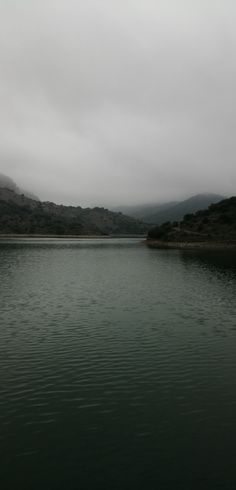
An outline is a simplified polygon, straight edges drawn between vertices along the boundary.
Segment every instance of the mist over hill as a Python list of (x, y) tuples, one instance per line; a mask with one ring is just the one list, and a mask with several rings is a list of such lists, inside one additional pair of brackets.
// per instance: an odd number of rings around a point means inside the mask
[(182, 219), (186, 213), (193, 213), (199, 210), (207, 208), (210, 204), (218, 202), (224, 199), (226, 197), (218, 194), (206, 193), (201, 193), (203, 194), (198, 194), (191, 197), (182, 201), (172, 201), (165, 203), (155, 204), (149, 205), (151, 204), (136, 206), (123, 206), (116, 208), (116, 209), (126, 213), (126, 214), (136, 218), (141, 219), (147, 223), (154, 224), (161, 224), (167, 221), (178, 221)]
[(57, 205), (51, 202), (42, 202), (31, 199), (22, 194), (17, 193), (14, 189), (10, 189), (5, 187), (0, 187), (0, 234), (11, 234), (74, 235), (131, 235), (145, 234), (147, 231), (147, 225), (133, 218), (124, 215), (120, 213), (115, 213), (103, 208), (95, 207), (94, 209), (69, 206)]
[(0, 188), (5, 188), (9, 189), (13, 191), (17, 194), (24, 194), (26, 197), (39, 201), (39, 199), (37, 196), (30, 192), (20, 188), (17, 185), (14, 181), (14, 180), (4, 174), (0, 173)]
[(160, 225), (167, 221), (181, 221), (186, 214), (190, 214), (206, 208), (211, 204), (222, 200), (224, 198), (217, 194), (199, 194), (180, 202), (173, 201), (165, 203), (130, 206), (122, 206), (118, 208), (116, 212), (107, 210), (103, 207), (85, 208), (73, 206), (58, 205), (48, 201), (42, 202), (31, 193), (22, 189), (9, 177), (0, 173), (0, 233), (59, 234), (96, 234), (100, 235), (105, 234), (142, 234), (147, 232), (151, 224)]
[(155, 215), (172, 207), (179, 203), (179, 201), (169, 201), (165, 203), (154, 203), (131, 205), (123, 206), (123, 205), (112, 208), (113, 210), (117, 212), (119, 211), (123, 213), (138, 219), (140, 219), (147, 222), (152, 222), (148, 220), (151, 216)]
[(232, 198), (225, 199), (215, 204), (211, 204), (208, 209), (202, 210), (192, 214), (186, 214), (181, 222), (166, 222), (161, 225), (153, 227), (148, 234), (148, 239), (163, 242), (177, 242), (181, 243), (186, 242), (221, 242), (225, 243), (232, 242), (236, 242), (236, 197), (230, 197)]

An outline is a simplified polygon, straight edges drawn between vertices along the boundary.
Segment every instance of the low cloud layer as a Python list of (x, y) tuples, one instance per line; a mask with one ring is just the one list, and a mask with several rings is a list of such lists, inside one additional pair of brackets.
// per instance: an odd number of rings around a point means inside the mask
[(234, 0), (115, 0), (20, 0), (0, 0), (0, 171), (14, 178), (20, 186), (31, 190), (43, 199), (83, 205), (110, 205), (168, 200), (188, 196), (197, 192), (217, 192), (229, 195), (235, 194), (236, 170), (235, 160), (236, 150), (235, 128), (236, 124), (236, 60), (235, 56), (236, 38), (236, 5)]

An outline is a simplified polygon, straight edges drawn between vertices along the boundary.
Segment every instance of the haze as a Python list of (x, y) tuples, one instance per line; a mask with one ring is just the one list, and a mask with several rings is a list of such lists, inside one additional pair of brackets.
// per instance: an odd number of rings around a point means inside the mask
[(201, 192), (215, 192), (227, 195), (235, 194), (236, 164), (235, 119), (236, 99), (235, 95), (236, 77), (236, 4), (234, 0), (43, 0), (0, 0), (0, 171), (10, 176), (23, 188), (27, 188), (44, 200), (83, 205), (105, 205), (132, 204), (182, 198)]

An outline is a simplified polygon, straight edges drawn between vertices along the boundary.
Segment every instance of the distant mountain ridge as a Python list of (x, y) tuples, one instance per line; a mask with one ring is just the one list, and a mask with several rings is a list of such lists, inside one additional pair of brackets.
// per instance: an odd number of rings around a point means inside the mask
[(147, 225), (133, 218), (125, 216), (120, 213), (115, 213), (103, 208), (96, 207), (92, 209), (88, 208), (84, 209), (80, 207), (57, 205), (51, 202), (42, 202), (31, 199), (22, 194), (15, 192), (15, 190), (4, 187), (0, 187), (0, 234), (22, 234), (63, 235), (95, 235), (99, 236), (104, 235), (144, 235), (147, 231)]
[(200, 194), (193, 196), (166, 209), (162, 211), (162, 210), (154, 214), (148, 216), (145, 221), (156, 224), (160, 224), (166, 221), (179, 221), (183, 219), (184, 215), (190, 213), (194, 213), (200, 210), (205, 209), (210, 205), (218, 202), (225, 198), (224, 196), (216, 194), (212, 194)]
[(162, 211), (164, 211), (175, 205), (179, 203), (179, 201), (172, 201), (165, 203), (153, 204), (149, 204), (125, 206), (119, 206), (112, 209), (117, 212), (119, 211), (125, 214), (144, 221), (151, 215), (153, 215)]
[(191, 197), (182, 201), (173, 201), (161, 204), (154, 205), (132, 206), (116, 208), (120, 210), (125, 210), (126, 214), (141, 219), (145, 222), (151, 224), (161, 224), (167, 221), (179, 221), (183, 218), (185, 214), (197, 212), (199, 210), (207, 208), (210, 204), (218, 202), (226, 198), (221, 195), (210, 193), (204, 193), (202, 194), (198, 194)]
[(224, 197), (217, 194), (199, 194), (191, 197), (181, 202), (174, 201), (155, 205), (125, 206), (118, 208), (128, 213), (110, 211), (101, 207), (83, 209), (80, 207), (58, 205), (48, 202), (40, 202), (36, 196), (19, 188), (13, 180), (5, 175), (0, 174), (0, 233), (39, 233), (74, 234), (109, 234), (113, 233), (128, 234), (137, 234), (146, 232), (151, 224), (159, 225), (168, 221), (181, 221), (186, 214), (190, 214), (206, 208), (211, 204), (221, 201)]
[(208, 209), (202, 210), (192, 214), (186, 214), (181, 222), (167, 222), (152, 228), (148, 234), (148, 240), (158, 241), (160, 243), (182, 243), (211, 242), (234, 243), (236, 247), (236, 197), (235, 196), (223, 200), (215, 204), (211, 204)]

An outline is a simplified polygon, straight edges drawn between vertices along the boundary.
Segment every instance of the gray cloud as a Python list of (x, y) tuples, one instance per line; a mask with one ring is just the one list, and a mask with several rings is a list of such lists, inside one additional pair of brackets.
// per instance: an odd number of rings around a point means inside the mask
[(235, 195), (236, 167), (235, 163), (236, 145), (234, 136), (236, 123), (236, 100), (234, 92), (236, 84), (235, 32), (236, 6), (234, 0), (136, 0), (58, 0), (11, 0), (0, 0), (0, 93), (1, 101), (0, 124), (0, 170), (14, 178), (21, 187), (27, 187), (44, 199), (84, 205), (130, 203), (165, 200), (170, 198), (185, 197), (195, 192), (218, 192)]

